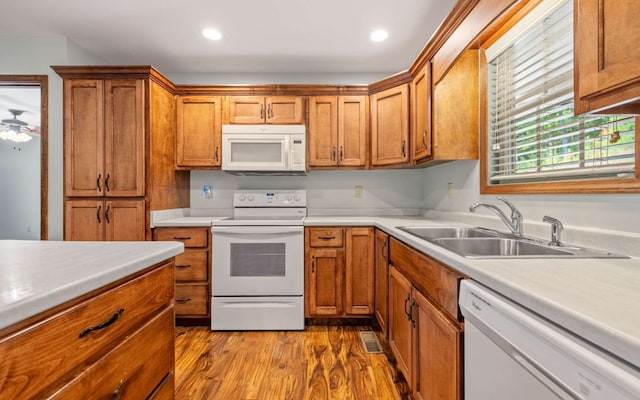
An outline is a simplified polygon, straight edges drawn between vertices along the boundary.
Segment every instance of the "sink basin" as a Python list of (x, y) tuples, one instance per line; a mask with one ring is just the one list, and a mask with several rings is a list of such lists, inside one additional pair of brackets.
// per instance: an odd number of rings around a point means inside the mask
[(431, 240), (441, 238), (479, 238), (494, 237), (498, 236), (498, 232), (480, 228), (458, 227), (396, 227), (399, 229), (426, 240)]
[(467, 258), (481, 259), (498, 258), (630, 258), (626, 256), (582, 247), (565, 245), (557, 246), (551, 246), (539, 239), (528, 237), (517, 237), (507, 233), (480, 227), (427, 227), (397, 226), (396, 228), (422, 239), (447, 249)]
[(555, 247), (547, 246), (526, 240), (495, 237), (497, 238), (475, 238), (471, 239), (457, 238), (444, 238), (432, 240), (434, 243), (468, 258), (510, 258), (508, 257), (521, 258), (525, 257), (534, 258), (544, 258), (573, 257), (575, 253)]

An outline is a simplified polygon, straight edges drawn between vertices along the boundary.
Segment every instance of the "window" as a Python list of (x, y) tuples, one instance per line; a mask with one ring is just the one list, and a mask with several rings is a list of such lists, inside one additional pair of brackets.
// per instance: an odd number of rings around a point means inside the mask
[(487, 66), (487, 112), (488, 134), (486, 147), (487, 163), (485, 182), (487, 186), (520, 183), (635, 177), (636, 119), (625, 115), (573, 116), (573, 19), (572, 0), (545, 0), (486, 50)]

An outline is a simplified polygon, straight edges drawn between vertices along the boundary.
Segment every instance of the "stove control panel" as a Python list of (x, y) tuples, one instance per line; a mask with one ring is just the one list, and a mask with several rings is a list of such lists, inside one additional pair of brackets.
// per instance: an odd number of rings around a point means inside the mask
[(240, 190), (234, 192), (234, 196), (233, 207), (306, 207), (306, 190)]

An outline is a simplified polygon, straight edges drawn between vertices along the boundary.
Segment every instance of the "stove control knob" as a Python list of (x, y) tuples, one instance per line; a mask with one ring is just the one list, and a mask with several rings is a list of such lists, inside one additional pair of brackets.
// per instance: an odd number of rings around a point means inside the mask
[(292, 198), (292, 196), (290, 195), (286, 195), (286, 200), (287, 202), (291, 202)]
[(300, 196), (297, 194), (294, 195), (294, 199), (297, 203), (297, 201), (300, 201)]
[(240, 194), (238, 199), (241, 201), (245, 201), (246, 197), (244, 194)]
[(252, 195), (248, 195), (247, 198), (247, 200), (251, 202), (252, 201), (254, 200), (254, 196)]

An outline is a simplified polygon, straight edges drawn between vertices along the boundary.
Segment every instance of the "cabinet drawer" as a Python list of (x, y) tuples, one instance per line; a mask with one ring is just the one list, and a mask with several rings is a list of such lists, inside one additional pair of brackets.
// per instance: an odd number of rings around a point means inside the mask
[(176, 315), (199, 315), (206, 316), (207, 314), (208, 306), (211, 300), (208, 294), (208, 284), (176, 284)]
[(320, 228), (307, 228), (307, 233), (309, 236), (309, 243), (310, 247), (343, 247), (343, 228), (337, 227), (322, 227)]
[(156, 228), (155, 231), (154, 240), (159, 241), (178, 241), (183, 242), (185, 247), (208, 247), (208, 238), (210, 234), (210, 230), (207, 228)]
[(207, 279), (209, 266), (208, 259), (208, 250), (199, 250), (187, 249), (184, 253), (177, 255), (175, 263), (176, 264), (175, 277), (176, 281), (206, 281)]
[(424, 294), (439, 306), (455, 320), (460, 320), (461, 317), (458, 310), (458, 304), (457, 300), (459, 281), (463, 276), (431, 258), (403, 244), (394, 238), (390, 238), (389, 253), (390, 262), (395, 266)]
[(163, 266), (132, 280), (89, 299), (51, 317), (43, 322), (0, 340), (0, 350), (3, 365), (11, 367), (0, 369), (0, 393), (7, 398), (25, 398), (38, 397), (38, 391), (74, 373), (89, 359), (96, 359), (108, 351), (111, 346), (162, 309), (170, 304), (174, 296), (173, 261)]
[(55, 394), (52, 398), (58, 400), (67, 399), (71, 400), (90, 397), (95, 398), (135, 398), (140, 399), (147, 398), (173, 368), (174, 362), (174, 312), (173, 307), (169, 307), (139, 330), (129, 337), (104, 357), (92, 365), (76, 378)]

